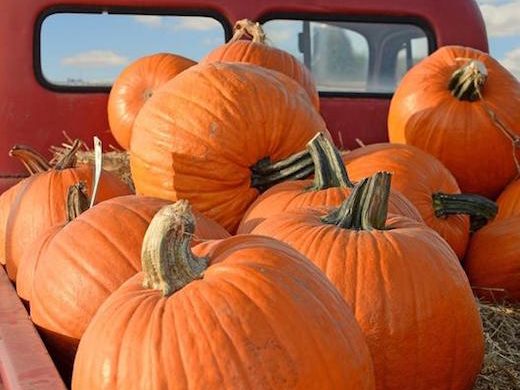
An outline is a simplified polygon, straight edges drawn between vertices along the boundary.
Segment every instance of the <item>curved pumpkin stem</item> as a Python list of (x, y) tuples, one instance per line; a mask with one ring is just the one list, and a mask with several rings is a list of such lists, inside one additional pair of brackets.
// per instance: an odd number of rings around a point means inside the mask
[(344, 163), (340, 153), (333, 143), (329, 140), (320, 132), (308, 143), (307, 147), (314, 164), (314, 185), (309, 189), (316, 191), (334, 187), (347, 188), (353, 188), (354, 184), (350, 180)]
[(44, 156), (30, 147), (25, 145), (14, 145), (9, 152), (9, 156), (14, 157), (20, 160), (20, 161), (28, 171), (30, 175), (32, 175), (50, 170), (51, 166)]
[(84, 182), (79, 182), (69, 187), (67, 197), (67, 222), (70, 222), (76, 218), (89, 208), (90, 201), (86, 192), (86, 186)]
[(486, 82), (488, 74), (487, 69), (482, 61), (475, 60), (471, 60), (463, 66), (455, 71), (452, 75), (448, 86), (453, 96), (460, 100), (473, 101), (482, 100), (482, 95), (481, 90)]
[(432, 195), (434, 214), (435, 212), (436, 217), (445, 217), (452, 214), (465, 214), (470, 216), (472, 223), (472, 231), (478, 230), (481, 227), (487, 223), (487, 221), (494, 218), (498, 211), (498, 205), (493, 201), (481, 195), (464, 193), (460, 194), (433, 193)]
[(63, 170), (67, 169), (72, 168), (76, 165), (77, 157), (76, 155), (82, 145), (82, 140), (76, 139), (70, 147), (57, 162), (54, 167), (54, 169), (59, 170)]
[(195, 257), (191, 251), (190, 246), (195, 227), (195, 220), (188, 201), (181, 200), (173, 204), (165, 206), (156, 213), (145, 234), (141, 252), (142, 266), (144, 273), (143, 287), (162, 291), (163, 296), (168, 296), (179, 290), (194, 280), (201, 278), (203, 272), (208, 266), (208, 259)]
[(355, 185), (349, 197), (336, 209), (327, 215), (321, 218), (324, 223), (328, 224), (332, 224), (345, 229), (360, 230), (384, 230), (388, 212), (388, 205), (390, 192), (391, 174), (387, 172), (378, 172), (369, 178), (365, 178)]
[(255, 23), (248, 19), (243, 19), (236, 22), (234, 26), (234, 34), (228, 43), (231, 43), (247, 37), (251, 38), (252, 42), (264, 44), (266, 43), (266, 39), (265, 34), (261, 26), (258, 22)]

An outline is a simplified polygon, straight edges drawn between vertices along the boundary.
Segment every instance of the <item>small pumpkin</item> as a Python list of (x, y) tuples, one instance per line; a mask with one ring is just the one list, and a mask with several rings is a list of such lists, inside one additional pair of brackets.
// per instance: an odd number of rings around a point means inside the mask
[(157, 53), (139, 58), (126, 67), (116, 79), (111, 89), (107, 107), (109, 124), (112, 134), (121, 147), (128, 150), (133, 126), (135, 118), (143, 105), (155, 92), (161, 86), (184, 70), (196, 64), (196, 62), (182, 56), (170, 53)]
[(309, 176), (308, 165), (300, 166), (291, 159), (286, 166), (283, 161), (304, 149), (307, 142), (319, 131), (327, 133), (323, 119), (313, 107), (307, 95), (298, 83), (283, 74), (250, 64), (214, 62), (191, 67), (167, 83), (152, 96), (136, 118), (132, 134), (130, 159), (132, 176), (139, 194), (173, 200), (188, 199), (194, 208), (234, 232), (247, 208), (264, 189), (285, 179)]
[(72, 389), (205, 389), (228, 388), (319, 389), (328, 388), (360, 390), (373, 388), (373, 372), (366, 344), (349, 308), (320, 271), (301, 255), (284, 244), (266, 237), (243, 235), (196, 246), (190, 251), (194, 220), (187, 202), (178, 202), (160, 210), (153, 219), (145, 235), (142, 254), (143, 272), (130, 279), (105, 301), (89, 325), (80, 343), (74, 366)]
[(471, 389), (480, 369), (484, 354), (483, 330), (477, 306), (467, 279), (453, 251), (439, 235), (423, 224), (402, 216), (387, 216), (391, 174), (380, 172), (370, 178), (360, 181), (350, 196), (340, 207), (327, 210), (313, 209), (288, 211), (267, 219), (254, 229), (253, 233), (269, 236), (287, 243), (307, 257), (325, 273), (351, 307), (366, 337), (375, 367), (376, 388), (383, 390), (422, 389)]
[(497, 61), (486, 53), (470, 48), (458, 46), (444, 46), (416, 65), (405, 75), (392, 98), (388, 118), (389, 138), (391, 142), (411, 144), (437, 157), (454, 175), (462, 191), (466, 193), (475, 193), (494, 199), (502, 190), (520, 171), (518, 144), (520, 137), (520, 111), (517, 106), (520, 99), (520, 82)]
[[(237, 233), (242, 234), (251, 232), (255, 226), (271, 216), (287, 211), (302, 207), (321, 206), (339, 206), (350, 194), (354, 185), (350, 180), (340, 153), (330, 140), (320, 133), (309, 142), (307, 148), (314, 164), (314, 180), (285, 181), (272, 187), (258, 197), (245, 213), (238, 228)], [(409, 217), (420, 222), (423, 219), (413, 204), (398, 191), (392, 191), (389, 199), (391, 212)]]
[(214, 49), (201, 60), (201, 63), (207, 63), (219, 61), (226, 62), (240, 62), (254, 64), (276, 71), (280, 72), (295, 80), (304, 88), (316, 109), (319, 109), (320, 102), (319, 97), (312, 74), (304, 64), (288, 52), (268, 45), (266, 36), (260, 24), (247, 19), (243, 19), (236, 22), (234, 26), (234, 34), (229, 42)]

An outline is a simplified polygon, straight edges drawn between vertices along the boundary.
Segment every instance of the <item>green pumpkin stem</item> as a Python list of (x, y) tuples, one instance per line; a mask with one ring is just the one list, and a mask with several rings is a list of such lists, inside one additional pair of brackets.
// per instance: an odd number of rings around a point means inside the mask
[(89, 208), (90, 201), (86, 192), (86, 187), (84, 182), (79, 182), (69, 187), (67, 197), (67, 222), (70, 222), (76, 218)]
[(233, 36), (228, 43), (231, 43), (243, 39), (244, 37), (251, 38), (252, 42), (264, 44), (266, 43), (266, 37), (264, 32), (261, 26), (258, 22), (255, 23), (248, 19), (243, 19), (236, 22), (234, 26), (234, 32)]
[(346, 188), (353, 188), (354, 184), (350, 180), (344, 163), (341, 154), (334, 144), (321, 133), (319, 133), (308, 143), (307, 148), (312, 158), (314, 165), (314, 183), (310, 190), (318, 191), (333, 187)]
[(332, 224), (345, 229), (358, 230), (384, 230), (388, 212), (388, 205), (390, 192), (391, 174), (387, 172), (378, 172), (369, 178), (365, 178), (355, 185), (349, 197), (336, 209), (322, 218), (323, 223)]
[(9, 152), (9, 156), (17, 158), (24, 166), (31, 176), (32, 175), (50, 170), (51, 166), (44, 156), (30, 147), (25, 145), (14, 145)]
[(462, 101), (471, 101), (469, 102), (477, 101), (482, 99), (482, 89), (486, 81), (488, 74), (486, 67), (481, 61), (475, 60), (470, 60), (464, 65), (456, 70), (451, 76), (448, 87), (454, 97)]
[(195, 227), (195, 220), (188, 201), (181, 200), (173, 204), (165, 206), (158, 211), (152, 220), (145, 234), (141, 252), (142, 266), (144, 273), (143, 287), (160, 290), (163, 296), (168, 296), (181, 289), (191, 282), (202, 277), (202, 273), (208, 266), (208, 259), (195, 257), (191, 251), (191, 242)]
[(70, 147), (57, 162), (54, 167), (54, 169), (59, 170), (63, 170), (67, 169), (72, 168), (76, 165), (77, 159), (76, 155), (82, 145), (82, 140), (76, 139)]

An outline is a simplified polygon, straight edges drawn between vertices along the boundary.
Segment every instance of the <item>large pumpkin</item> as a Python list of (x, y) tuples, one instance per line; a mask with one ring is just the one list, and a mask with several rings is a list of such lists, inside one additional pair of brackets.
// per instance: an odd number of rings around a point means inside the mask
[[(257, 65), (280, 72), (297, 81), (307, 92), (314, 106), (319, 109), (320, 100), (312, 74), (304, 64), (289, 53), (283, 50), (268, 45), (266, 41), (268, 39), (259, 23), (254, 23), (246, 18), (235, 23), (233, 37), (229, 42), (216, 48), (200, 61), (203, 63), (207, 63), (219, 61), (228, 62), (243, 62)], [(252, 39), (243, 39), (248, 37)]]
[(439, 233), (450, 245), (461, 260), (464, 256), (470, 234), (470, 216), (474, 216), (474, 221), (492, 219), (496, 213), (497, 208), (495, 203), (481, 196), (469, 194), (461, 194), (459, 187), (454, 177), (440, 161), (431, 155), (411, 145), (382, 143), (366, 146), (344, 154), (344, 160), (350, 175), (355, 181), (371, 175), (383, 169), (392, 173), (392, 188), (398, 190), (412, 202), (419, 212), (425, 223)]
[(497, 200), (498, 210), (495, 220), (499, 220), (507, 218), (514, 216), (520, 216), (520, 180), (516, 179), (509, 184), (501, 193)]
[(512, 74), (487, 54), (478, 50), (459, 46), (444, 46), (415, 66), (405, 75), (392, 98), (388, 119), (389, 138), (391, 142), (406, 143), (416, 146), (434, 155), (452, 172), (463, 192), (477, 193), (494, 199), (500, 192), (519, 172), (520, 166), (517, 140), (520, 135), (520, 83)]
[[(90, 320), (104, 300), (126, 280), (141, 270), (140, 254), (142, 241), (147, 227), (154, 214), (169, 202), (158, 199), (132, 195), (110, 199), (100, 203), (82, 214), (57, 233), (41, 255), (34, 277), (31, 301), (31, 316), (66, 377), (70, 376), (74, 356), (78, 343)], [(229, 235), (226, 230), (198, 213), (198, 228), (195, 232), (196, 239), (223, 238)]]
[(373, 388), (373, 372), (366, 344), (349, 308), (320, 271), (298, 253), (284, 244), (266, 237), (241, 235), (189, 249), (194, 222), (186, 201), (159, 210), (150, 225), (143, 244), (143, 273), (136, 275), (110, 296), (95, 315), (80, 343), (74, 367), (72, 389), (147, 389), (151, 390), (184, 389), (345, 389), (360, 390)]
[(458, 390), (471, 389), (482, 364), (484, 349), (483, 331), (477, 306), (467, 279), (454, 253), (439, 235), (425, 225), (401, 216), (386, 217), (390, 184), (388, 174), (378, 173), (370, 179), (363, 179), (356, 187), (351, 195), (339, 208), (328, 211), (309, 209), (282, 213), (267, 219), (254, 229), (253, 233), (271, 236), (289, 244), (313, 261), (328, 277), (353, 309), (356, 318), (366, 336), (374, 363), (377, 388), (383, 390), (447, 389)]
[(124, 149), (128, 149), (134, 120), (143, 105), (155, 92), (161, 86), (178, 74), (197, 63), (187, 58), (169, 53), (158, 53), (139, 58), (126, 67), (117, 78), (111, 89), (107, 106), (109, 124), (113, 136)]
[[(338, 206), (348, 197), (354, 185), (350, 180), (340, 153), (330, 141), (321, 134), (317, 134), (309, 143), (307, 148), (312, 158), (314, 166), (314, 180), (285, 181), (272, 187), (258, 197), (245, 213), (238, 228), (237, 233), (250, 233), (254, 227), (270, 216), (283, 212), (303, 207), (320, 206)], [(407, 216), (417, 221), (422, 221), (421, 216), (413, 204), (398, 191), (391, 191), (389, 202), (390, 212)]]
[(287, 177), (298, 177), (299, 168), (284, 170), (284, 164), (272, 164), (303, 150), (310, 139), (319, 131), (327, 132), (322, 118), (312, 105), (306, 93), (296, 82), (284, 75), (258, 66), (238, 63), (212, 63), (191, 67), (164, 85), (144, 106), (135, 121), (131, 143), (131, 169), (137, 193), (171, 200), (186, 199), (198, 210), (234, 232), (243, 214), (262, 189)]

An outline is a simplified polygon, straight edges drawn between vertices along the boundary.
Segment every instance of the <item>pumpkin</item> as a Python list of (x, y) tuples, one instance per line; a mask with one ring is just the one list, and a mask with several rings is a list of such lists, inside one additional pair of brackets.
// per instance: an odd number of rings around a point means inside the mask
[[(302, 207), (321, 206), (338, 206), (348, 197), (354, 185), (350, 180), (339, 152), (332, 143), (320, 133), (311, 140), (307, 147), (315, 167), (313, 180), (286, 181), (272, 187), (257, 198), (247, 211), (242, 219), (237, 231), (238, 234), (249, 233), (261, 222), (272, 215)], [(391, 212), (407, 216), (418, 221), (423, 221), (415, 206), (398, 191), (392, 191), (389, 199)]]
[[(9, 188), (0, 195), (0, 264), (5, 264), (5, 248), (6, 226), (9, 213), (12, 204), (16, 198), (16, 196), (27, 183), (26, 177)], [(32, 176), (50, 169), (50, 165), (44, 157), (30, 147), (23, 145), (15, 145), (9, 152), (10, 156), (18, 158), (25, 167), (30, 175)]]
[(520, 216), (512, 216), (507, 218), (495, 221), (487, 225), (472, 236), (464, 263), (464, 267), (476, 295), (483, 300), (494, 302), (506, 300), (511, 302), (520, 303)]
[[(144, 233), (155, 212), (169, 202), (158, 199), (131, 195), (111, 199), (100, 203), (82, 214), (57, 233), (40, 256), (33, 282), (33, 290), (31, 300), (31, 317), (66, 378), (70, 378), (74, 355), (79, 341), (90, 320), (104, 300), (126, 280), (141, 270), (140, 251)], [(198, 227), (195, 233), (197, 239), (222, 238), (229, 235), (221, 226), (197, 213)]]
[(402, 216), (387, 216), (388, 200), (390, 189), (390, 174), (379, 172), (370, 178), (360, 181), (350, 196), (340, 207), (329, 210), (312, 209), (288, 211), (267, 219), (254, 229), (253, 233), (269, 236), (287, 243), (307, 257), (325, 273), (351, 307), (366, 337), (374, 364), (377, 388), (382, 390), (405, 389), (471, 389), (482, 364), (484, 352), (483, 330), (477, 306), (467, 279), (456, 256), (446, 242), (435, 232), (423, 224)]
[(498, 210), (495, 220), (500, 220), (514, 216), (520, 215), (520, 180), (517, 179), (513, 181), (504, 189), (500, 195), (497, 200)]
[(479, 228), (478, 224), (493, 218), (497, 211), (497, 207), (495, 203), (481, 196), (470, 194), (462, 194), (455, 179), (448, 169), (437, 159), (431, 155), (411, 145), (380, 143), (366, 146), (344, 154), (344, 161), (352, 178), (358, 180), (371, 175), (381, 170), (392, 172), (392, 188), (399, 191), (410, 200), (417, 209), (425, 223), (441, 235), (448, 243), (460, 259), (464, 257), (470, 234), (470, 216), (474, 218), (474, 229)]
[(475, 193), (494, 199), (501, 191), (520, 171), (518, 147), (520, 132), (520, 111), (517, 106), (520, 99), (520, 82), (500, 64), (486, 53), (470, 48), (458, 46), (444, 46), (415, 66), (404, 76), (391, 101), (388, 119), (389, 138), (391, 142), (411, 144), (437, 157), (454, 175), (462, 191), (468, 193)]
[[(266, 41), (267, 39), (263, 30), (259, 23), (254, 23), (247, 19), (243, 19), (236, 22), (234, 28), (234, 34), (229, 42), (214, 49), (201, 60), (201, 63), (222, 62), (240, 62), (258, 65), (284, 74), (298, 82), (306, 91), (316, 109), (319, 109), (320, 100), (312, 74), (306, 66), (291, 54), (283, 50), (268, 45)], [(244, 39), (249, 37), (252, 39)]]
[(373, 389), (373, 373), (366, 344), (349, 308), (320, 271), (301, 255), (284, 244), (266, 237), (243, 235), (189, 248), (195, 222), (186, 201), (160, 209), (146, 233), (142, 252), (143, 272), (130, 279), (107, 299), (96, 314), (81, 340), (74, 366), (72, 389), (207, 389), (226, 388), (321, 389), (326, 388), (349, 389)]
[[(92, 167), (86, 165), (73, 168), (76, 152), (80, 145), (80, 141), (76, 141), (74, 147), (50, 170), (29, 178), (23, 189), (18, 192), (11, 206), (6, 225), (5, 247), (6, 255), (6, 266), (9, 278), (15, 282), (19, 263), (27, 247), (42, 233), (48, 228), (66, 221), (66, 204), (68, 187), (78, 182), (84, 182), (89, 196), (92, 196), (91, 192), (93, 179)], [(117, 196), (132, 193), (127, 185), (115, 176), (107, 172), (102, 172), (98, 190), (95, 201), (99, 202)]]
[(116, 79), (111, 89), (107, 107), (109, 124), (112, 134), (121, 147), (128, 150), (130, 141), (133, 123), (139, 111), (144, 104), (155, 92), (161, 86), (184, 70), (197, 63), (182, 56), (169, 53), (158, 53), (139, 58), (126, 67)]
[(137, 193), (171, 200), (186, 199), (196, 209), (222, 225), (231, 232), (235, 231), (241, 218), (248, 207), (264, 189), (285, 179), (305, 177), (312, 171), (306, 170), (313, 162), (285, 160), (304, 149), (307, 142), (319, 131), (327, 132), (322, 118), (312, 106), (306, 93), (295, 81), (280, 73), (249, 64), (216, 62), (191, 67), (167, 83), (152, 96), (136, 118), (131, 141), (130, 165)]

